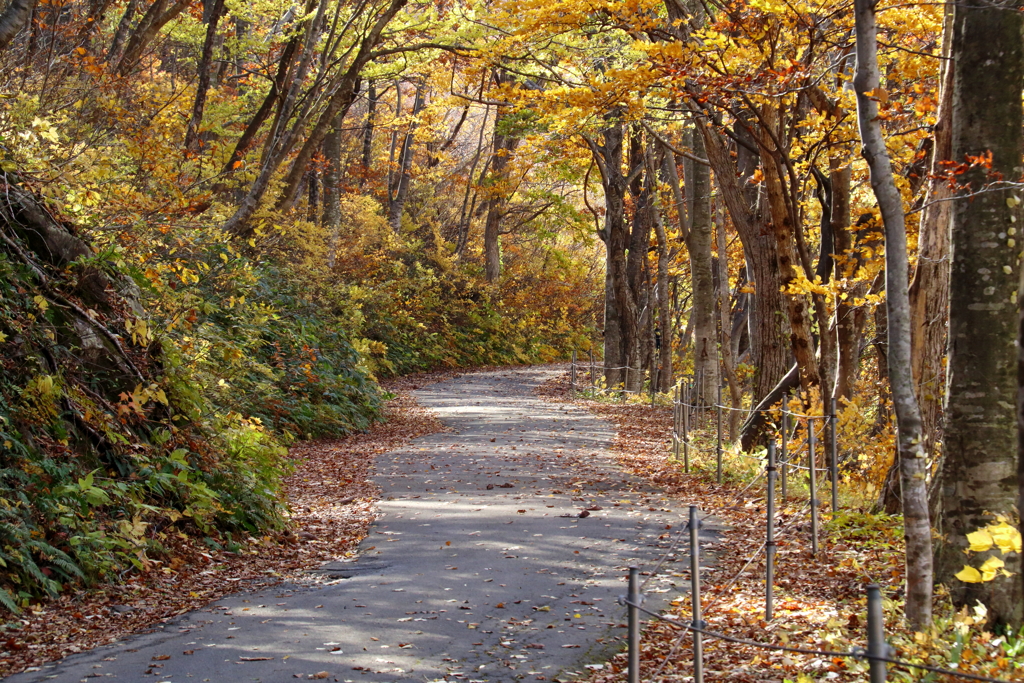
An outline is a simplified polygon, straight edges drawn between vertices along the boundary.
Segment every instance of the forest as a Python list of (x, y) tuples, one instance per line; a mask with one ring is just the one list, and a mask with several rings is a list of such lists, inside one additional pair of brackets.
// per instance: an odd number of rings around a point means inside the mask
[(603, 368), (598, 389), (668, 399), (678, 387), (696, 405), (726, 404), (729, 448), (761, 454), (777, 430), (777, 410), (838, 417), (842, 479), (862, 509), (896, 516), (903, 526), (906, 628), (925, 633), (940, 612), (984, 605), (990, 630), (1013, 635), (1024, 622), (1020, 527), (1023, 370), (1020, 248), (1016, 242), (1024, 179), (1024, 16), (1018, 0), (937, 3), (853, 0), (6, 0), (0, 22), (0, 602), (12, 616), (74, 588), (121, 581), (173, 553), (171, 535), (207, 548), (233, 549), (291, 524), (280, 484), (289, 471), (288, 448), (297, 442), (362, 433), (382, 418), (388, 378), (434, 369), (550, 363), (594, 356)]

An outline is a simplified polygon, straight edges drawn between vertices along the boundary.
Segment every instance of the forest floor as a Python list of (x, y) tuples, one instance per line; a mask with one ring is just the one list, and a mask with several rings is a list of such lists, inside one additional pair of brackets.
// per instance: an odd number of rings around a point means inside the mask
[[(621, 402), (571, 396), (567, 372), (544, 385), (540, 391), (548, 400), (580, 406), (615, 424), (617, 435), (611, 447), (623, 468), (661, 488), (671, 497), (699, 504), (702, 514), (712, 514), (724, 524), (714, 571), (702, 574), (702, 602), (707, 628), (738, 638), (819, 650), (848, 650), (849, 636), (862, 638), (865, 586), (873, 581), (897, 588), (902, 582), (902, 556), (892, 551), (897, 540), (878, 533), (870, 548), (853, 548), (853, 539), (823, 531), (818, 557), (811, 556), (806, 501), (798, 499), (780, 507), (776, 575), (775, 618), (769, 623), (764, 620), (765, 530), (765, 493), (762, 479), (748, 483), (730, 469), (722, 485), (714, 483), (714, 440), (705, 441), (706, 448), (693, 456), (694, 469), (689, 475), (670, 456), (672, 417), (670, 406), (652, 407), (649, 402)], [(796, 680), (800, 673), (837, 680), (864, 680), (865, 669), (860, 661), (817, 657), (767, 650), (704, 638), (705, 680), (739, 682)], [(671, 623), (653, 620), (645, 628), (642, 640), (641, 680), (692, 680), (692, 637)], [(620, 653), (605, 667), (592, 673), (591, 683), (621, 681), (627, 659)], [(691, 615), (688, 595), (679, 597), (666, 614), (678, 622), (688, 623)], [(690, 436), (700, 444), (700, 430)]]
[[(713, 573), (702, 571), (702, 607), (707, 630), (758, 643), (817, 651), (849, 652), (866, 647), (866, 586), (879, 584), (884, 598), (885, 632), (892, 658), (1006, 680), (1024, 680), (1024, 637), (999, 637), (986, 630), (983, 610), (954, 610), (941, 586), (934, 599), (936, 622), (930, 633), (912, 633), (903, 622), (904, 550), (901, 519), (856, 507), (831, 513), (826, 483), (819, 490), (821, 524), (818, 554), (811, 554), (808, 490), (795, 472), (790, 478), (790, 500), (777, 500), (774, 617), (765, 620), (765, 569), (766, 491), (763, 459), (726, 451), (723, 484), (716, 484), (714, 412), (690, 431), (692, 468), (689, 474), (670, 455), (672, 417), (670, 405), (652, 407), (646, 394), (624, 403), (608, 397), (597, 399), (571, 395), (568, 372), (542, 385), (540, 394), (559, 405), (575, 405), (611, 422), (617, 430), (611, 449), (622, 468), (660, 488), (671, 498), (693, 502), (723, 524)], [(868, 681), (868, 667), (864, 659), (779, 651), (705, 636), (703, 641), (705, 681), (753, 682)], [(649, 621), (643, 629), (640, 680), (664, 682), (693, 680), (692, 636), (676, 624), (689, 623), (692, 613), (688, 595), (681, 595), (663, 614), (666, 619)], [(626, 655), (622, 652), (591, 673), (587, 683), (620, 683), (625, 680)], [(954, 676), (927, 674), (919, 669), (889, 665), (889, 680), (963, 681)]]
[(446, 429), (430, 412), (419, 405), (408, 391), (458, 375), (451, 371), (411, 375), (385, 384), (396, 396), (385, 405), (386, 420), (374, 424), (366, 433), (354, 434), (340, 439), (298, 443), (288, 453), (295, 470), (285, 481), (285, 495), (292, 509), (293, 528), (278, 536), (250, 539), (243, 552), (214, 551), (194, 539), (169, 538), (167, 562), (155, 561), (148, 572), (132, 575), (125, 583), (82, 590), (33, 606), (0, 633), (0, 678), (115, 641), (156, 626), (227, 595), (301, 577), (307, 570), (339, 557), (351, 556), (374, 520), (379, 489), (369, 478), (375, 456), (408, 444), (412, 439)]
[[(246, 590), (186, 613), (193, 583), (209, 569), (179, 567), (180, 580), (160, 593), (156, 587), (142, 590), (128, 616), (158, 605), (168, 592), (183, 598), (148, 632), (14, 676), (11, 681), (79, 681), (94, 675), (124, 680), (197, 678), (206, 681), (277, 681), (295, 677), (382, 683), (395, 680), (540, 681), (585, 677), (621, 648), (624, 609), (616, 604), (630, 563), (652, 568), (663, 557), (667, 568), (686, 559), (672, 549), (686, 511), (647, 482), (623, 472), (607, 449), (615, 435), (607, 422), (577, 407), (552, 404), (535, 395), (539, 383), (557, 373), (547, 367), (462, 375), (428, 387), (414, 379), (405, 382), (419, 403), (442, 419), (444, 430), (421, 415), (409, 424), (412, 402), (399, 403), (391, 428), (402, 435), (394, 440), (361, 440), (359, 462), (345, 461), (338, 450), (347, 444), (306, 445), (305, 462), (289, 484), (299, 530), (296, 538), (242, 557), (213, 559)], [(661, 571), (645, 588), (651, 608), (664, 607), (685, 588), (678, 572)], [(352, 541), (372, 516), (369, 503), (379, 485), (378, 517), (354, 556)], [(92, 607), (67, 606), (84, 615), (113, 619), (93, 601)], [(373, 484), (357, 472), (376, 454)], [(300, 580), (279, 581), (325, 560), (331, 560)], [(717, 531), (709, 523), (701, 540), (713, 544)], [(90, 642), (70, 635), (71, 647), (85, 648)], [(276, 565), (263, 557), (291, 553)], [(294, 548), (315, 547), (304, 554)]]
[[(764, 487), (752, 463), (727, 457), (725, 483), (714, 484), (714, 446), (707, 426), (691, 436), (698, 446), (690, 475), (669, 458), (671, 408), (570, 396), (567, 372), (521, 368), (483, 374), (451, 372), (403, 378), (388, 385), (398, 396), (388, 405), (389, 421), (362, 435), (295, 447), (296, 470), (287, 483), (297, 532), (278, 539), (254, 539), (245, 554), (213, 553), (183, 544), (168, 565), (119, 587), (83, 592), (42, 606), (24, 617), (22, 630), (9, 631), (0, 675), (31, 668), (15, 681), (81, 681), (90, 676), (167, 680), (191, 676), (204, 681), (273, 680), (296, 677), (379, 683), (401, 680), (577, 680), (589, 683), (617, 683), (625, 679), (621, 640), (623, 608), (610, 604), (625, 590), (623, 571), (630, 562), (642, 565), (649, 607), (682, 624), (690, 619), (684, 507), (691, 501), (722, 524), (702, 539), (709, 562), (703, 572), (705, 618), (709, 629), (765, 643), (839, 652), (864, 645), (865, 585), (880, 583), (886, 596), (887, 630), (899, 656), (949, 667), (942, 633), (919, 638), (901, 630), (902, 542), (899, 520), (852, 510), (834, 517), (825, 511), (820, 553), (811, 556), (806, 495), (781, 506), (774, 620), (764, 621)], [(786, 653), (709, 639), (704, 644), (706, 681), (866, 680), (866, 665), (857, 659)], [(644, 626), (641, 679), (655, 681), (692, 680), (691, 638), (665, 620)], [(966, 670), (1017, 679), (995, 640), (979, 629), (960, 654)], [(966, 613), (951, 616), (950, 628), (965, 628), (979, 622)], [(120, 643), (55, 664), (43, 663), (115, 641)], [(893, 670), (891, 677), (916, 681), (919, 674)]]

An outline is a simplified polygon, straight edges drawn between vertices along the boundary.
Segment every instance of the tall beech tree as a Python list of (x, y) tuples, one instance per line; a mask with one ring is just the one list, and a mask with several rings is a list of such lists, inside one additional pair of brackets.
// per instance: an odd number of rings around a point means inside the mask
[(1024, 43), (1021, 39), (1024, 22), (1020, 2), (998, 3), (957, 3), (953, 16), (952, 160), (969, 166), (956, 180), (971, 197), (955, 199), (952, 209), (948, 374), (941, 479), (940, 543), (936, 555), (939, 579), (947, 584), (956, 605), (973, 605), (979, 600), (987, 607), (992, 623), (1019, 625), (1022, 617), (1020, 553), (1003, 554), (996, 546), (981, 555), (999, 558), (1016, 577), (996, 576), (993, 580), (974, 583), (957, 580), (953, 575), (962, 568), (968, 534), (985, 527), (999, 514), (1013, 520), (1018, 494), (1018, 427), (1012, 410), (1018, 391), (1016, 366), (1017, 316), (1020, 257), (1019, 238), (1021, 191), (1015, 182), (1009, 189), (1002, 184), (1022, 178), (1023, 118), (1020, 93), (1024, 83)]

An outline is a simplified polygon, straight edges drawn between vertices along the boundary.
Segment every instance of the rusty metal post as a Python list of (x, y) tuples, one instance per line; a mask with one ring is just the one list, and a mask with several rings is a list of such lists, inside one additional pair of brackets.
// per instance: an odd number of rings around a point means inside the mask
[(776, 551), (776, 547), (774, 531), (776, 468), (776, 446), (775, 441), (771, 440), (768, 445), (767, 484), (767, 512), (766, 547), (765, 621), (771, 621), (773, 617), (773, 598), (774, 566)]

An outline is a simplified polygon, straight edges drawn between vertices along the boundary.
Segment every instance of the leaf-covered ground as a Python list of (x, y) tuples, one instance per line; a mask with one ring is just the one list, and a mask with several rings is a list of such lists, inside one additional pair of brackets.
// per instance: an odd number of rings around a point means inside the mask
[[(886, 631), (897, 658), (953, 669), (958, 658), (960, 670), (1010, 680), (1024, 680), (1021, 639), (996, 637), (986, 632), (977, 612), (955, 612), (941, 593), (936, 599), (937, 626), (930, 635), (907, 633), (902, 627), (903, 547), (901, 519), (853, 510), (833, 517), (828, 510), (827, 487), (821, 489), (823, 527), (818, 555), (811, 554), (809, 508), (806, 497), (791, 500), (777, 512), (777, 549), (774, 619), (765, 622), (765, 554), (766, 503), (764, 480), (750, 481), (760, 464), (727, 462), (724, 484), (715, 484), (713, 418), (691, 440), (708, 444), (695, 458), (693, 474), (684, 474), (682, 464), (669, 459), (672, 420), (671, 407), (570, 397), (567, 374), (541, 387), (541, 394), (554, 401), (576, 403), (613, 422), (618, 429), (613, 448), (623, 467), (691, 503), (728, 525), (719, 542), (704, 549), (713, 567), (702, 574), (704, 619), (709, 630), (759, 642), (817, 650), (846, 652), (866, 645), (866, 585), (881, 584), (885, 599)], [(786, 653), (704, 638), (705, 680), (739, 683), (814, 679), (866, 681), (867, 666), (861, 660)], [(692, 681), (692, 638), (670, 624), (656, 621), (647, 626), (642, 638), (641, 681)], [(626, 655), (622, 653), (593, 673), (589, 683), (611, 683), (625, 680)], [(664, 614), (688, 624), (691, 610), (688, 594)], [(923, 672), (890, 667), (889, 680), (922, 681)], [(673, 569), (678, 577), (689, 579), (689, 572)], [(958, 680), (946, 675), (928, 680)], [(678, 541), (684, 549), (688, 539)]]
[(453, 375), (449, 372), (409, 376), (387, 386), (397, 395), (386, 405), (386, 420), (372, 426), (368, 431), (339, 439), (299, 443), (289, 451), (295, 470), (286, 480), (284, 493), (291, 504), (293, 526), (282, 534), (249, 539), (240, 552), (212, 551), (196, 539), (169, 535), (162, 540), (169, 553), (152, 571), (127, 577), (123, 584), (96, 587), (33, 606), (0, 630), (0, 677), (108, 643), (204, 605), (227, 594), (289, 580), (304, 580), (305, 571), (328, 561), (351, 554), (376, 516), (377, 489), (368, 479), (375, 456), (398, 447), (419, 436), (443, 430), (443, 425), (402, 389), (433, 383)]

